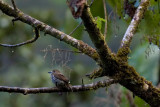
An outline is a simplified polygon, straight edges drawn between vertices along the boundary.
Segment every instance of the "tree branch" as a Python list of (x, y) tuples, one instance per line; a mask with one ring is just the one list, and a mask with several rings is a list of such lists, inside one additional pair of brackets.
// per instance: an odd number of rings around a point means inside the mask
[(99, 56), (96, 51), (96, 50), (91, 47), (87, 44), (80, 40), (78, 40), (58, 30), (36, 19), (31, 17), (31, 16), (24, 14), (22, 11), (18, 10), (18, 12), (14, 12), (16, 11), (10, 6), (2, 1), (0, 1), (0, 10), (7, 15), (15, 18), (19, 18), (17, 19), (19, 20), (32, 26), (32, 27), (36, 27), (37, 28), (41, 31), (42, 31), (46, 34), (48, 34), (66, 43), (71, 45), (72, 46), (76, 48), (85, 54), (93, 58), (95, 61), (100, 62), (99, 57)]
[[(115, 55), (115, 54), (111, 52), (108, 46), (104, 40), (104, 37), (98, 28), (88, 6), (86, 5), (84, 9), (81, 17), (88, 33), (89, 33), (89, 35), (96, 48), (102, 62), (101, 68), (102, 66), (102, 71), (103, 75), (109, 76), (111, 78), (119, 81), (120, 84), (130, 90), (136, 95), (143, 99), (144, 100), (152, 106), (159, 106), (160, 104), (160, 89), (158, 89), (152, 85), (152, 83), (148, 81), (139, 75), (133, 67), (128, 64), (128, 59), (124, 57), (121, 58), (120, 56), (127, 56), (127, 55), (129, 52), (129, 48), (126, 48), (125, 46), (126, 51), (120, 51), (122, 52), (118, 55)], [(143, 6), (148, 6), (145, 4), (143, 4)], [(97, 74), (98, 74), (98, 72), (94, 72)], [(91, 75), (89, 75), (92, 77), (95, 77)], [(145, 0), (141, 0), (143, 1)]]
[(133, 17), (131, 22), (128, 28), (127, 29), (125, 34), (122, 40), (121, 44), (121, 48), (129, 47), (131, 42), (132, 38), (136, 32), (136, 31), (141, 20), (144, 16), (145, 10), (146, 12), (148, 5), (149, 7), (149, 1), (151, 0), (141, 0), (141, 2), (136, 11), (134, 17)]
[(144, 16), (145, 10), (146, 12), (148, 5), (149, 7), (149, 0), (141, 0), (141, 2), (136, 11), (129, 26), (128, 27), (124, 36), (121, 42), (121, 45), (117, 53), (117, 57), (118, 57), (122, 60), (120, 61), (127, 62), (128, 60), (128, 55), (130, 52), (130, 44), (134, 35), (135, 34), (137, 29), (138, 29), (138, 26), (140, 22)]
[(138, 29), (138, 26), (140, 22), (144, 16), (145, 10), (146, 12), (148, 5), (149, 7), (149, 0), (141, 0), (141, 2), (136, 11), (128, 28), (127, 29), (125, 34), (121, 42), (121, 45), (117, 53), (117, 56), (123, 60), (121, 61), (127, 62), (128, 60), (128, 55), (130, 52), (130, 44), (134, 35), (135, 34), (137, 29)]
[(86, 5), (88, 4), (85, 4), (84, 9), (82, 13), (82, 14), (81, 18), (83, 22), (85, 27), (86, 27), (86, 31), (88, 32), (91, 39), (93, 43), (96, 48), (102, 62), (102, 66), (105, 67), (106, 63), (110, 62), (111, 59), (112, 61), (111, 54), (112, 54), (109, 48), (104, 39), (105, 39), (103, 34), (102, 34), (100, 30), (97, 26), (96, 22), (92, 15), (90, 11), (90, 8)]
[(29, 94), (33, 94), (46, 93), (62, 92), (77, 92), (84, 91), (95, 90), (99, 88), (111, 86), (110, 85), (118, 82), (116, 81), (111, 79), (109, 80), (99, 81), (95, 83), (83, 85), (79, 85), (73, 86), (72, 85), (71, 90), (65, 89), (62, 90), (55, 87), (55, 88), (42, 87), (40, 88), (28, 88), (12, 87), (4, 86), (0, 86), (0, 92), (4, 92), (15, 93), (21, 93), (25, 95)]

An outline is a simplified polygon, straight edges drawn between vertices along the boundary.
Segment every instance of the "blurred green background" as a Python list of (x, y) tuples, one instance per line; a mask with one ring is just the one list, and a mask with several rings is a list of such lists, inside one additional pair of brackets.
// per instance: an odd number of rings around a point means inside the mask
[[(40, 38), (34, 43), (19, 47), (13, 48), (0, 47), (0, 86), (26, 87), (30, 88), (43, 87), (53, 87), (48, 71), (50, 71), (53, 69), (58, 69), (62, 72), (69, 78), (72, 85), (80, 85), (83, 78), (85, 84), (91, 83), (100, 80), (106, 79), (106, 77), (101, 78), (94, 80), (88, 80), (84, 75), (91, 72), (98, 67), (96, 63), (91, 59), (87, 56), (83, 54), (79, 54), (66, 51), (60, 51), (61, 49), (77, 51), (74, 48), (48, 35), (44, 36), (42, 31)], [(90, 106), (95, 107), (130, 107), (132, 103), (131, 101), (133, 100), (131, 92), (123, 87), (117, 84), (116, 84), (106, 88), (99, 89), (95, 91), (86, 92), (66, 93), (60, 96), (58, 93), (38, 94), (32, 95), (26, 95), (10, 93), (0, 93), (0, 107), (29, 107), (27, 106), (36, 107), (43, 107), (47, 106), (60, 107), (86, 107)], [(149, 11), (147, 12), (147, 16), (145, 16), (140, 25), (138, 31), (133, 39), (131, 47), (132, 51), (130, 55), (129, 63), (144, 77), (155, 85), (157, 85), (160, 81), (159, 71), (160, 57), (159, 42), (157, 45), (154, 41), (159, 41), (159, 39), (153, 39), (152, 41), (148, 41), (148, 38), (152, 38), (156, 35), (160, 36), (159, 31), (155, 29), (159, 29), (160, 25), (157, 25), (158, 19), (155, 20), (152, 15), (156, 17), (158, 10), (156, 2), (152, 0), (151, 10), (154, 6), (154, 13)], [(82, 21), (79, 19), (74, 19), (71, 14), (69, 9), (66, 4), (66, 0), (15, 0), (17, 7), (25, 13), (39, 20), (44, 22), (49, 25), (68, 34)], [(122, 0), (120, 2), (116, 2), (116, 0), (107, 0), (108, 26), (108, 30), (106, 40), (113, 52), (116, 52), (119, 47), (120, 42), (131, 19), (124, 13)], [(10, 44), (14, 44), (22, 42), (34, 37), (32, 36), (34, 35), (32, 27), (19, 21), (15, 22), (14, 27), (11, 22), (12, 18), (7, 16), (0, 11), (0, 43)], [(104, 18), (103, 4), (101, 0), (95, 0), (91, 8), (94, 17), (100, 16), (98, 17)], [(87, 34), (83, 25), (82, 25), (72, 36), (78, 39), (81, 39), (85, 42), (94, 47)], [(136, 107), (148, 106), (145, 102), (137, 97), (135, 97), (133, 106), (134, 105), (138, 106)], [(11, 0), (2, 0), (9, 4), (11, 4)], [(104, 29), (104, 24), (102, 21), (102, 33)], [(147, 25), (149, 19), (150, 21), (149, 26)], [(154, 32), (152, 32), (153, 27), (154, 26)], [(135, 2), (139, 4), (138, 0)]]

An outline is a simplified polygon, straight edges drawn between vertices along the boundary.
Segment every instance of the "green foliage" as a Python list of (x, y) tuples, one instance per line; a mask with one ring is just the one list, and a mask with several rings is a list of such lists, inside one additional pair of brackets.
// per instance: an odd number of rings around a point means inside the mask
[(136, 96), (135, 97), (134, 101), (137, 106), (138, 104), (138, 107), (145, 107), (143, 106), (147, 107), (150, 107), (150, 105), (148, 104), (143, 100)]
[(96, 23), (98, 28), (101, 30), (102, 26), (102, 22), (106, 22), (106, 20), (98, 16), (96, 18)]
[[(140, 23), (138, 30), (138, 32), (143, 32), (144, 36), (145, 34), (144, 38), (150, 38), (152, 39), (152, 43), (153, 43), (159, 47), (160, 47), (160, 29), (159, 31), (160, 27), (160, 14), (158, 1), (152, 0), (151, 0), (148, 9), (145, 13), (145, 15)], [(108, 0), (109, 5), (112, 7), (113, 7), (113, 9), (117, 14), (118, 16), (122, 17), (121, 19), (125, 21), (129, 24), (131, 20), (131, 19), (128, 14), (125, 13), (123, 0), (122, 0), (119, 2), (118, 2), (115, 0)], [(129, 3), (134, 3), (134, 5), (137, 9), (138, 4), (139, 6), (140, 0), (129, 0)], [(148, 39), (144, 39), (147, 41), (148, 43)]]
[(144, 18), (140, 24), (139, 30), (140, 32), (144, 32), (144, 36), (145, 34), (144, 38), (145, 40), (151, 42), (149, 43), (153, 43), (153, 44), (158, 46), (159, 48), (160, 46), (160, 29), (159, 31), (160, 27), (160, 16), (158, 7), (158, 3), (154, 0), (152, 0), (150, 4), (151, 4), (149, 8), (146, 12)]
[(160, 29), (159, 31), (160, 27), (160, 15), (157, 13), (158, 11), (154, 13), (153, 11), (148, 10), (147, 12), (146, 10), (145, 16), (140, 25), (140, 26), (139, 30), (143, 32), (147, 35), (151, 36), (156, 35), (160, 35)]
[(133, 93), (127, 90), (126, 88), (122, 87), (121, 88), (123, 95), (122, 96), (122, 100), (120, 106), (121, 107), (132, 107), (130, 106), (144, 107), (145, 106), (146, 107), (150, 107), (149, 104), (148, 104), (143, 100), (138, 97), (137, 96), (133, 97)]
[(129, 60), (129, 64), (133, 66), (140, 75), (145, 77), (146, 79), (150, 81), (154, 84), (156, 85), (158, 80), (158, 74), (159, 58), (159, 51), (158, 47), (154, 45), (145, 44), (142, 46), (140, 46), (135, 49), (130, 56), (131, 56)]

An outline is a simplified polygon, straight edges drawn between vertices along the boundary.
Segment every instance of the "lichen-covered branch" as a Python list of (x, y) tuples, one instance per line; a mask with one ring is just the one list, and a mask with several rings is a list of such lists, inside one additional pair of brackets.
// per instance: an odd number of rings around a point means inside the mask
[(58, 30), (40, 21), (36, 19), (31, 17), (31, 16), (25, 14), (21, 11), (20, 10), (16, 11), (10, 6), (2, 1), (0, 1), (0, 10), (5, 14), (12, 17), (17, 18), (21, 21), (39, 29), (39, 30), (45, 32), (43, 33), (48, 34), (60, 40), (65, 42), (65, 43), (69, 44), (74, 47), (78, 49), (78, 50), (91, 57), (95, 60), (99, 62), (99, 57), (95, 49), (94, 49), (87, 44), (80, 40), (78, 40)]
[(30, 94), (34, 94), (45, 93), (49, 93), (64, 92), (77, 92), (84, 91), (95, 90), (99, 88), (110, 86), (112, 84), (117, 83), (117, 81), (110, 79), (111, 80), (106, 80), (97, 82), (95, 83), (83, 85), (79, 85), (73, 86), (72, 85), (71, 90), (64, 89), (62, 90), (55, 87), (55, 88), (44, 87), (38, 88), (28, 88), (12, 87), (4, 86), (0, 86), (0, 92), (4, 92), (15, 93), (21, 93), (25, 95)]
[(136, 31), (138, 28), (138, 26), (141, 20), (144, 16), (145, 10), (146, 12), (148, 5), (149, 7), (149, 1), (151, 0), (141, 0), (141, 2), (136, 11), (133, 18), (132, 19), (132, 20), (128, 28), (127, 29), (125, 34), (121, 42), (121, 48), (129, 47), (131, 42), (132, 38), (136, 32)]
[(141, 2), (136, 11), (133, 17), (129, 26), (128, 27), (122, 40), (121, 43), (120, 47), (117, 53), (117, 57), (121, 58), (124, 62), (127, 62), (128, 60), (128, 55), (130, 52), (130, 45), (133, 37), (136, 32), (136, 31), (138, 28), (138, 26), (140, 22), (144, 16), (145, 11), (146, 11), (149, 4), (149, 0), (141, 0)]

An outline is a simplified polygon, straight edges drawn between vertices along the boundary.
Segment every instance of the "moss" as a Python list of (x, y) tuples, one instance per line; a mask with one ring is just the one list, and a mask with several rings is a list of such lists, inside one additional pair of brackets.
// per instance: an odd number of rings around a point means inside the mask
[(90, 74), (87, 74), (86, 76), (91, 79), (94, 79), (102, 76), (102, 68), (95, 70)]
[(126, 47), (119, 49), (117, 53), (118, 61), (122, 61), (127, 62), (128, 60), (128, 55), (131, 51), (129, 47)]

